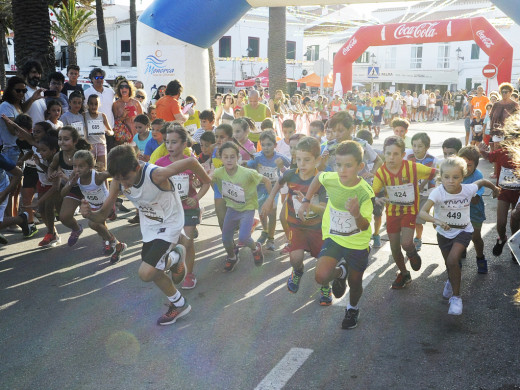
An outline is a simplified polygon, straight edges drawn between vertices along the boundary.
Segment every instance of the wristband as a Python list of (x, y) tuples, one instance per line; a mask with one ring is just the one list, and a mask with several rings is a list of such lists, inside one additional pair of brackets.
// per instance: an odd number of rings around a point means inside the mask
[(303, 198), (301, 203), (310, 203), (310, 200), (305, 197)]

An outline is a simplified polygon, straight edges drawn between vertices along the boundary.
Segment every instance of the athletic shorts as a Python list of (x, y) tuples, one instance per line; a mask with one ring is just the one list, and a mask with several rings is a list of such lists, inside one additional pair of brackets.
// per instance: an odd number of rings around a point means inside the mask
[(81, 201), (84, 197), (79, 187), (80, 186), (73, 186), (70, 191), (64, 198), (70, 198), (79, 201)]
[(372, 126), (372, 122), (370, 121), (364, 121), (363, 124), (364, 126), (368, 126), (368, 127)]
[(340, 245), (334, 241), (330, 238), (327, 238), (324, 242), (321, 250), (319, 254), (319, 258), (325, 256), (334, 258), (338, 261), (343, 258), (347, 262), (347, 266), (353, 269), (358, 272), (364, 272), (368, 265), (368, 256), (370, 251), (369, 247), (361, 250), (355, 249), (346, 248)]
[(473, 141), (480, 142), (484, 141), (483, 140), (483, 135), (481, 134), (477, 135), (476, 134), (473, 138)]
[(416, 221), (416, 215), (410, 214), (405, 214), (398, 216), (386, 216), (386, 229), (388, 234), (400, 233), (402, 228), (406, 228), (415, 229)]
[(467, 248), (471, 241), (472, 237), (472, 233), (461, 231), (457, 236), (451, 239), (444, 236), (438, 233), (437, 234), (437, 239), (439, 247), (443, 253), (451, 251), (453, 244), (457, 242), (461, 244)]
[(501, 200), (513, 205), (517, 204), (519, 198), (520, 192), (519, 190), (514, 190), (500, 189), (500, 192), (498, 196), (498, 200)]
[(39, 181), (38, 180), (36, 187), (36, 188), (39, 198), (52, 188), (52, 185), (44, 185)]
[(38, 176), (37, 169), (33, 167), (25, 167), (23, 171), (23, 175), (22, 188), (36, 188), (36, 186), (38, 182)]
[(184, 217), (185, 221), (184, 225), (187, 226), (195, 226), (200, 224), (200, 209), (198, 208), (196, 209), (184, 209)]
[(161, 261), (166, 261), (166, 256), (173, 248), (175, 244), (159, 239), (156, 239), (149, 242), (144, 242), (142, 246), (142, 250), (141, 255), (142, 261), (154, 267)]
[[(419, 202), (419, 211), (420, 211), (428, 199), (428, 196), (420, 195)], [(418, 216), (420, 215), (417, 215), (416, 218), (416, 224), (420, 224), (422, 225), (426, 223), (427, 222)]]
[[(261, 211), (263, 205), (268, 198), (269, 197), (269, 193), (268, 195), (267, 192), (260, 191), (258, 194), (258, 206), (259, 204), (258, 210)], [(276, 195), (273, 204), (273, 209), (274, 211), (277, 207), (279, 197), (279, 193), (277, 194)]]
[(8, 195), (4, 200), (4, 201), (0, 203), (0, 223), (3, 222), (5, 210), (6, 210), (9, 199)]
[(213, 184), (212, 187), (213, 187), (214, 195), (214, 199), (222, 199), (222, 195), (216, 184)]
[(381, 120), (377, 120), (379, 121), (374, 121), (373, 124), (373, 126), (378, 127), (380, 127), (381, 123)]
[(358, 119), (355, 119), (355, 125), (359, 126), (362, 125), (363, 121)]
[(419, 106), (419, 112), (425, 112), (427, 111), (427, 107), (425, 106)]
[(302, 250), (309, 252), (313, 257), (318, 258), (318, 257), (323, 246), (322, 233), (321, 229), (301, 229), (303, 228), (290, 227), (289, 237), (290, 249), (291, 251)]
[(96, 144), (91, 144), (91, 152), (96, 160), (98, 156), (106, 156), (107, 154), (107, 147), (105, 144), (99, 143), (94, 143)]

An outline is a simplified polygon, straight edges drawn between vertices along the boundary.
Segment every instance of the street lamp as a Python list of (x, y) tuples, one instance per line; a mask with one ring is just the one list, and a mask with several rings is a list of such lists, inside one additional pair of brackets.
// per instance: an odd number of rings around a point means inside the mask
[(460, 47), (456, 49), (457, 56), (457, 60), (464, 60), (464, 56), (461, 56), (462, 49), (461, 51)]
[[(371, 60), (371, 62), (372, 66), (377, 65), (376, 56), (373, 52), (370, 56)], [(371, 95), (373, 95), (374, 90), (374, 86), (373, 77), (371, 80)]]

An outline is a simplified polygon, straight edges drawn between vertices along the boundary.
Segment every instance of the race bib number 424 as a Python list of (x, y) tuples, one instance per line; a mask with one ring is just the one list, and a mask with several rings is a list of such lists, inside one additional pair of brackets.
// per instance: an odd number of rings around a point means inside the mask
[(390, 186), (387, 187), (387, 192), (390, 203), (394, 205), (403, 206), (410, 206), (414, 204), (415, 200), (415, 191), (413, 183), (402, 184), (404, 185)]

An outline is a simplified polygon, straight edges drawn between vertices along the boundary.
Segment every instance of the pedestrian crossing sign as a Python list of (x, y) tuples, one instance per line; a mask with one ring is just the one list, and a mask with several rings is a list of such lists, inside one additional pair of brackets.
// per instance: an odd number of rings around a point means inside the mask
[(368, 78), (378, 78), (379, 76), (379, 67), (373, 66), (369, 66), (368, 69)]

